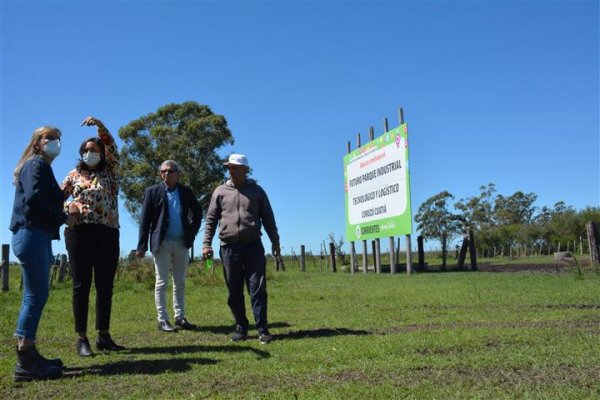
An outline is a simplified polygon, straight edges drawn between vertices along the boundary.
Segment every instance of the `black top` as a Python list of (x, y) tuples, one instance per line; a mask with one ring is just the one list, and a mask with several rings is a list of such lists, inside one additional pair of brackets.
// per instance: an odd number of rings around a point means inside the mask
[(38, 228), (50, 233), (54, 239), (59, 239), (59, 228), (67, 220), (67, 215), (63, 211), (63, 194), (56, 180), (50, 165), (38, 155), (25, 162), (20, 172), (16, 189), (10, 228), (13, 233), (22, 228)]

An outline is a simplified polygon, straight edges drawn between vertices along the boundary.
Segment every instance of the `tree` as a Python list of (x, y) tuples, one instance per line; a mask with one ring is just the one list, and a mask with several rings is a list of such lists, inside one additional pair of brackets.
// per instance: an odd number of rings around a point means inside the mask
[(490, 183), (486, 186), (483, 185), (479, 187), (480, 192), (479, 196), (472, 196), (466, 199), (462, 199), (454, 205), (456, 209), (462, 211), (462, 217), (465, 222), (465, 230), (473, 230), (477, 232), (477, 238), (476, 243), (478, 248), (494, 247), (497, 243), (495, 232), (495, 223), (493, 210), (494, 206), (496, 189), (494, 183)]
[(562, 201), (555, 202), (554, 207), (543, 206), (539, 208), (533, 205), (537, 199), (537, 195), (533, 193), (526, 193), (519, 191), (510, 196), (497, 195), (494, 183), (490, 183), (486, 186), (481, 186), (479, 195), (460, 200), (454, 205), (456, 209), (461, 211), (461, 216), (464, 220), (466, 229), (474, 229), (477, 233), (477, 248), (482, 249), (500, 249), (502, 255), (505, 247), (509, 249), (514, 246), (525, 246), (546, 247), (550, 252), (554, 247), (555, 251), (561, 243), (571, 245), (579, 240), (583, 241), (587, 234), (585, 225), (589, 221), (600, 220), (600, 207), (589, 207), (581, 211), (576, 210)]
[(496, 192), (495, 185), (494, 183), (490, 183), (486, 186), (480, 186), (480, 192), (479, 196), (473, 196), (466, 199), (462, 199), (455, 204), (455, 208), (461, 211), (466, 224), (467, 228), (478, 230), (485, 230), (494, 225), (493, 216), (494, 197)]
[(532, 222), (536, 207), (532, 205), (537, 200), (537, 195), (533, 193), (526, 194), (520, 191), (516, 191), (513, 195), (506, 197), (499, 195), (495, 198), (494, 211), (495, 220), (497, 225), (528, 224)]
[(442, 269), (444, 270), (446, 266), (447, 252), (448, 243), (460, 232), (463, 225), (463, 219), (458, 215), (451, 213), (448, 208), (448, 204), (449, 200), (454, 199), (453, 195), (446, 191), (443, 191), (431, 197), (421, 204), (415, 219), (418, 224), (417, 228), (423, 237), (439, 240), (442, 247)]
[(144, 190), (160, 180), (158, 171), (163, 161), (168, 159), (176, 161), (181, 167), (182, 173), (180, 179), (183, 184), (190, 186), (203, 208), (207, 207), (212, 191), (224, 180), (225, 170), (220, 157), (216, 151), (226, 144), (233, 144), (234, 140), (228, 127), (226, 119), (221, 115), (214, 114), (208, 106), (189, 101), (179, 104), (170, 104), (160, 107), (157, 111), (130, 122), (119, 130), (119, 135), (124, 143), (120, 152), (122, 172), (121, 183), (122, 194), (125, 200), (125, 207), (138, 221)]

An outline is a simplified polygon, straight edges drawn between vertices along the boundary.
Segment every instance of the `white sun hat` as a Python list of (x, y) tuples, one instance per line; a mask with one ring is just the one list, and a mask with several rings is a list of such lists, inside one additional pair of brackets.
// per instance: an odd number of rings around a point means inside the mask
[(226, 165), (239, 165), (247, 167), (249, 167), (249, 165), (248, 160), (246, 156), (242, 154), (231, 154), (228, 159), (229, 160), (223, 164)]

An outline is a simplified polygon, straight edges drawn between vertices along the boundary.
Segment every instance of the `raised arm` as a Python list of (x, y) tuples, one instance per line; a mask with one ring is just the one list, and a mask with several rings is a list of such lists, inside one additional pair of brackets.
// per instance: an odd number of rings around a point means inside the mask
[(98, 131), (98, 136), (102, 141), (105, 147), (105, 160), (108, 168), (115, 177), (119, 173), (119, 158), (118, 151), (115, 140), (103, 123), (94, 117), (89, 116), (81, 122), (81, 126), (96, 126)]

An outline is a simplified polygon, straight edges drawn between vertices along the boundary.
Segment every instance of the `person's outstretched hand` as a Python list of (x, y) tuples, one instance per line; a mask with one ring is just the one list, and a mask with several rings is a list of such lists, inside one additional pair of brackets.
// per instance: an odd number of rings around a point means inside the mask
[(94, 117), (90, 116), (87, 116), (82, 122), (80, 126), (91, 126), (104, 127), (104, 124), (99, 120)]

